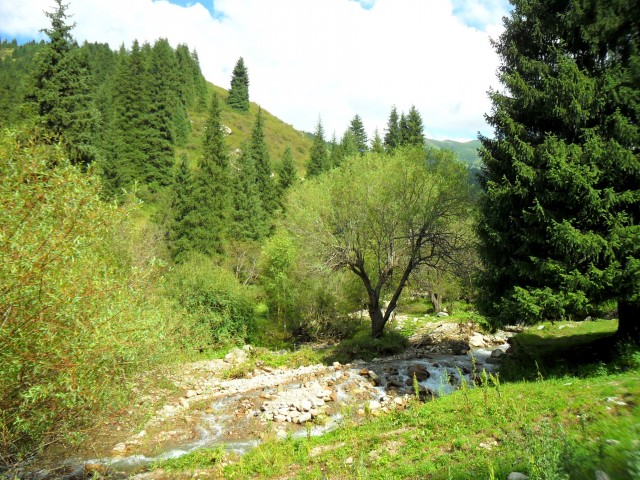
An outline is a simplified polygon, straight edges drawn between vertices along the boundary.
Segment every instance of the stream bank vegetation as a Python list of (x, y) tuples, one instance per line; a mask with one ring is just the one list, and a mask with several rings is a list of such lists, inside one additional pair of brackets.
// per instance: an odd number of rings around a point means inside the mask
[(347, 422), (324, 437), (267, 441), (240, 460), (217, 451), (195, 453), (165, 468), (181, 470), (215, 462), (207, 474), (225, 477), (502, 478), (517, 468), (533, 478), (591, 477), (597, 468), (615, 478), (639, 476), (638, 416), (640, 312), (640, 208), (639, 29), (634, 2), (557, 2), (552, 5), (516, 0), (495, 47), (503, 62), (499, 74), (505, 90), (491, 92), (494, 138), (482, 138), (482, 171), (478, 181), (452, 152), (426, 147), (420, 114), (413, 106), (408, 117), (392, 108), (385, 134), (368, 142), (362, 119), (356, 114), (340, 140), (326, 141), (320, 119), (315, 136), (297, 131), (248, 100), (249, 66), (239, 61), (240, 95), (206, 83), (196, 53), (183, 44), (173, 48), (165, 38), (112, 51), (108, 45), (75, 42), (65, 3), (56, 0), (46, 43), (0, 43), (0, 78), (4, 79), (0, 130), (0, 469), (26, 465), (51, 444), (73, 445), (90, 436), (110, 416), (120, 416), (135, 400), (133, 381), (148, 372), (196, 359), (220, 357), (235, 346), (250, 343), (257, 347), (253, 360), (272, 366), (378, 358), (400, 352), (416, 329), (435, 318), (477, 323), (489, 331), (508, 324), (535, 325), (515, 338), (500, 375), (473, 389), (463, 387), (448, 397), (356, 423)]

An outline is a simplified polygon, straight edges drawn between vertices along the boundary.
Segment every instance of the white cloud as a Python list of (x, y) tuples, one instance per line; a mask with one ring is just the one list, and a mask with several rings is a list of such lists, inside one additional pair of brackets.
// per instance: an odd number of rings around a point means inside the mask
[[(301, 129), (312, 131), (320, 114), (328, 136), (335, 130), (339, 137), (357, 112), (362, 117), (368, 130), (384, 130), (391, 104), (406, 112), (413, 103), (422, 114), (427, 135), (433, 137), (474, 138), (478, 130), (490, 135), (492, 131), (484, 124), (483, 115), (490, 107), (486, 92), (491, 84), (496, 86), (497, 57), (489, 45), (489, 32), (496, 37), (505, 7), (503, 0), (358, 0), (214, 0), (215, 17), (199, 2), (183, 8), (165, 0), (75, 0), (68, 8), (78, 26), (73, 33), (78, 40), (107, 42), (115, 49), (123, 42), (128, 46), (133, 39), (152, 42), (159, 37), (168, 37), (172, 44), (185, 43), (197, 49), (205, 77), (216, 84), (228, 88), (231, 71), (238, 57), (243, 56), (249, 70), (251, 99), (282, 119)], [(35, 36), (38, 30), (48, 25), (42, 10), (51, 10), (51, 0), (0, 0), (0, 30), (3, 35)], [(213, 0), (200, 0), (208, 7)]]

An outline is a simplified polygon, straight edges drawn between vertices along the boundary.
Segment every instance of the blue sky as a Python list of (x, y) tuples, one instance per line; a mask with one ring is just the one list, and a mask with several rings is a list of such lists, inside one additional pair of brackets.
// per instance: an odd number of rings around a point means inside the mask
[[(134, 39), (150, 42), (164, 36), (174, 45), (185, 43), (197, 50), (205, 77), (215, 84), (228, 88), (231, 70), (241, 55), (249, 69), (251, 99), (275, 115), (299, 129), (312, 131), (321, 116), (327, 134), (341, 136), (354, 114), (360, 114), (370, 135), (376, 128), (383, 132), (392, 104), (405, 113), (414, 104), (423, 116), (426, 135), (431, 138), (475, 139), (478, 131), (486, 135), (493, 134), (483, 119), (490, 106), (486, 91), (498, 86), (495, 74), (499, 61), (488, 40), (501, 32), (501, 18), (508, 12), (509, 4), (503, 0), (217, 0), (70, 0), (69, 12), (77, 24), (73, 34), (80, 41), (108, 42), (114, 50), (123, 43), (129, 46)], [(39, 30), (49, 24), (43, 12), (51, 9), (52, 0), (0, 0), (0, 37), (21, 39), (40, 38)]]

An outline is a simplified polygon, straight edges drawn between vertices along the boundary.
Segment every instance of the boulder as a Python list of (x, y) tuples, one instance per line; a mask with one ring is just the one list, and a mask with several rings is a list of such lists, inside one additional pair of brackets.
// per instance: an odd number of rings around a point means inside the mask
[(224, 357), (224, 361), (230, 364), (239, 364), (247, 362), (249, 358), (247, 351), (238, 348), (234, 348)]
[(369, 400), (368, 406), (370, 411), (378, 410), (381, 408), (381, 404), (377, 401), (375, 400), (371, 400), (370, 402)]
[(504, 350), (500, 348), (495, 348), (491, 353), (491, 358), (501, 358), (504, 354), (505, 356), (505, 352)]
[(513, 472), (508, 475), (507, 480), (528, 480), (529, 478), (528, 476), (522, 473), (518, 472)]
[(418, 382), (425, 381), (430, 377), (430, 373), (421, 365), (417, 365), (408, 368), (408, 375), (410, 380), (413, 381), (413, 377), (415, 376)]

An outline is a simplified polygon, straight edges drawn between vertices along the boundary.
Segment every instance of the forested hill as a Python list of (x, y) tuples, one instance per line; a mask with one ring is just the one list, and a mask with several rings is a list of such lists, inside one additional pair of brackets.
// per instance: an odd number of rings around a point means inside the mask
[[(186, 155), (192, 164), (201, 153), (202, 141), (207, 110), (206, 106), (214, 90), (220, 97), (222, 123), (231, 130), (225, 141), (230, 151), (234, 152), (250, 139), (255, 118), (260, 107), (252, 102), (248, 111), (236, 111), (227, 104), (228, 90), (206, 82), (200, 73), (197, 54), (181, 44), (175, 50), (176, 65), (184, 77), (179, 81), (192, 90), (181, 94), (186, 116), (173, 112), (174, 119), (173, 132), (176, 158)], [(0, 46), (0, 126), (8, 126), (23, 120), (29, 116), (22, 103), (29, 88), (29, 75), (33, 68), (36, 56), (46, 45), (44, 41), (38, 42), (33, 41), (20, 45), (15, 41), (3, 40)], [(107, 44), (85, 43), (77, 50), (76, 55), (91, 77), (99, 113), (99, 129), (109, 128), (109, 117), (113, 112), (108, 109), (114, 91), (122, 93), (123, 83), (122, 74), (118, 79), (118, 66), (123, 67), (122, 60), (132, 53), (122, 49), (117, 52), (110, 49)], [(291, 149), (294, 161), (300, 174), (310, 150), (311, 138), (262, 109), (265, 138), (274, 167), (278, 165), (288, 145)], [(160, 41), (152, 46), (147, 44), (138, 46), (143, 59), (150, 63), (151, 52), (166, 41)], [(190, 60), (195, 61), (190, 65), (197, 70), (191, 73), (191, 79), (185, 78)]]

